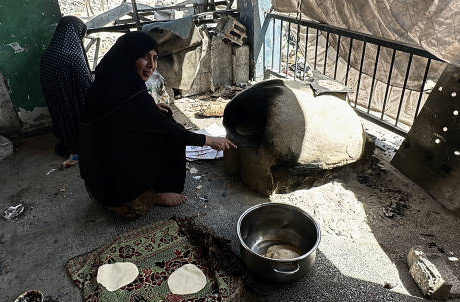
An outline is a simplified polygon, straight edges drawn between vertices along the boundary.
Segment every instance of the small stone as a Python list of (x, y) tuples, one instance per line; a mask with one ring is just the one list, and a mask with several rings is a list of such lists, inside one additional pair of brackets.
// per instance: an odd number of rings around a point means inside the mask
[(395, 213), (390, 210), (389, 210), (388, 206), (387, 208), (384, 208), (383, 211), (385, 216), (391, 218), (393, 218), (395, 215)]
[(423, 295), (431, 299), (445, 300), (456, 294), (454, 289), (451, 293), (451, 289), (458, 288), (460, 283), (447, 264), (440, 253), (435, 253), (425, 254), (421, 247), (414, 247), (410, 249), (407, 259), (410, 274), (423, 293)]
[(190, 172), (191, 174), (195, 174), (198, 173), (198, 169), (194, 168), (196, 167), (191, 167), (193, 168), (190, 168)]
[(452, 262), (459, 261), (459, 258), (451, 256), (447, 258), (449, 259), (448, 260)]
[(202, 185), (199, 185), (195, 188), (198, 190), (202, 189)]
[(396, 287), (396, 284), (390, 282), (386, 282), (384, 285), (384, 288), (388, 289), (392, 289)]

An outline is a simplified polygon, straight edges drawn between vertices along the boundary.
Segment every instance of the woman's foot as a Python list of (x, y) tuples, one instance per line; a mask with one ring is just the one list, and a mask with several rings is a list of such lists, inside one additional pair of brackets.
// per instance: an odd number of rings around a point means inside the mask
[(68, 159), (63, 162), (63, 168), (68, 168), (77, 164), (78, 164), (79, 160), (79, 155), (77, 154), (71, 154)]
[(166, 192), (168, 193), (159, 193), (155, 194), (154, 199), (154, 205), (171, 206), (177, 206), (186, 202), (187, 198), (185, 195), (180, 194), (171, 192)]

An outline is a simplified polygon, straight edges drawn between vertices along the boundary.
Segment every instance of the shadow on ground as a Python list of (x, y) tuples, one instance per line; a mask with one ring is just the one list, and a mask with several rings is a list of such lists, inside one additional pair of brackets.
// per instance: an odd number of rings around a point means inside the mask
[[(78, 167), (47, 173), (62, 164), (63, 159), (54, 154), (55, 138), (49, 134), (23, 140), (17, 144), (18, 150), (10, 157), (0, 163), (0, 210), (21, 203), (25, 205), (25, 213), (10, 222), (0, 218), (0, 282), (5, 301), (12, 301), (25, 290), (38, 289), (45, 293), (48, 302), (64, 301), (68, 302), (81, 301), (79, 290), (71, 282), (65, 268), (66, 262), (71, 258), (93, 250), (111, 241), (125, 232), (175, 216), (189, 217), (196, 216), (197, 220), (213, 230), (217, 235), (230, 240), (232, 248), (238, 255), (239, 244), (236, 232), (237, 220), (241, 213), (249, 207), (269, 200), (249, 190), (238, 177), (228, 176), (223, 170), (223, 160), (190, 163), (202, 177), (198, 182), (187, 173), (185, 189), (188, 200), (185, 204), (175, 208), (154, 207), (147, 215), (136, 220), (127, 220), (114, 216), (105, 209), (89, 200), (79, 175)], [(409, 248), (416, 244), (442, 249), (460, 254), (459, 235), (452, 227), (458, 224), (458, 218), (452, 217), (437, 203), (385, 162), (381, 166), (358, 175), (353, 173), (334, 175), (334, 179), (341, 182), (344, 188), (352, 191), (361, 203), (367, 216), (367, 222), (381, 248), (396, 266), (404, 286), (411, 294), (419, 296), (419, 291), (409, 276), (405, 260)], [(298, 282), (286, 285), (278, 285), (259, 280), (255, 284), (265, 294), (259, 297), (263, 301), (414, 301), (420, 299), (384, 289), (383, 285), (355, 278), (345, 274), (327, 255), (326, 245), (320, 245), (316, 264), (311, 272)], [(393, 201), (406, 203), (408, 207), (392, 218), (385, 217), (382, 210)], [(176, 118), (187, 126), (194, 126), (179, 113)], [(343, 259), (344, 263), (359, 270), (359, 263)], [(350, 249), (349, 253), (354, 253), (352, 246), (341, 246), (339, 241), (337, 249)], [(196, 187), (199, 183), (203, 186), (199, 191)], [(206, 197), (207, 203), (198, 197)]]
[[(148, 224), (169, 218), (175, 215), (184, 217), (197, 216), (199, 221), (215, 231), (219, 236), (229, 239), (235, 252), (238, 253), (239, 245), (236, 233), (236, 225), (239, 215), (248, 207), (268, 200), (248, 190), (240, 179), (226, 175), (223, 171), (223, 161), (192, 163), (203, 176), (201, 182), (203, 189), (196, 190), (197, 181), (187, 176), (185, 193), (189, 196), (188, 203), (176, 208), (154, 207), (148, 215), (137, 220), (124, 220), (114, 216), (98, 205), (91, 202), (85, 192), (77, 167), (48, 174), (46, 173), (63, 161), (53, 151), (55, 140), (50, 134), (24, 140), (20, 149), (11, 157), (0, 163), (2, 174), (2, 185), (0, 189), (0, 209), (23, 202), (27, 210), (13, 221), (0, 220), (0, 282), (4, 299), (11, 302), (22, 292), (29, 289), (38, 289), (44, 292), (49, 301), (82, 301), (78, 288), (71, 283), (65, 268), (66, 262), (71, 258), (99, 247), (124, 233)], [(345, 276), (321, 251), (320, 247), (317, 262), (312, 272), (298, 282), (290, 285), (274, 285), (261, 281), (256, 283), (267, 294), (259, 298), (266, 301), (411, 301), (415, 298), (388, 291), (381, 285)], [(386, 237), (382, 235), (383, 230), (375, 229), (376, 237), (382, 239), (382, 246)], [(204, 195), (209, 201), (205, 202), (197, 198)], [(366, 195), (365, 191), (354, 193)]]
[[(365, 238), (354, 238), (348, 234), (346, 229), (336, 230), (329, 230), (337, 226), (322, 225), (322, 229), (328, 229), (332, 236), (328, 237), (330, 241), (339, 240), (330, 238), (340, 238), (341, 242), (347, 242), (342, 247), (348, 249), (355, 247), (356, 251), (350, 253), (364, 256), (359, 263), (350, 263), (350, 265), (357, 265), (372, 262), (371, 258), (379, 259), (385, 259), (386, 265), (394, 265), (399, 276), (390, 276), (386, 281), (397, 280), (410, 295), (421, 297), (421, 292), (410, 275), (407, 263), (407, 255), (410, 249), (415, 246), (422, 246), (426, 251), (439, 252), (447, 256), (460, 254), (460, 235), (457, 230), (460, 219), (444, 208), (421, 189), (392, 166), (386, 158), (385, 150), (376, 149), (373, 164), (367, 171), (355, 172), (347, 168), (338, 171), (318, 181), (312, 189), (316, 189), (331, 182), (335, 182), (341, 195), (345, 191), (349, 191), (354, 194), (353, 198), (344, 195), (348, 200), (353, 199), (362, 209), (362, 215), (356, 206), (358, 214), (343, 217), (349, 228), (359, 226), (366, 234), (368, 228), (371, 234)], [(333, 216), (343, 216), (351, 212), (334, 212), (341, 206), (335, 206), (328, 215)], [(458, 264), (452, 263), (451, 268), (459, 274), (460, 269)], [(372, 251), (384, 251), (385, 257), (376, 253), (371, 255)], [(371, 270), (377, 270), (381, 264), (375, 263)], [(332, 197), (340, 203), (341, 198), (330, 193)], [(336, 256), (342, 254), (328, 251), (326, 253)], [(301, 187), (297, 190), (308, 189), (310, 187)], [(364, 252), (360, 249), (370, 249)], [(353, 201), (345, 204), (351, 205)], [(379, 246), (374, 246), (373, 241)], [(374, 240), (369, 241), (370, 236)]]

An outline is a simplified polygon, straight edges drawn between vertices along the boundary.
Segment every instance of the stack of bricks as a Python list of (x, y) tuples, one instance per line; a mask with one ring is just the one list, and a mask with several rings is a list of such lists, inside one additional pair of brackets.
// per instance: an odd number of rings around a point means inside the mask
[(217, 34), (222, 40), (227, 40), (240, 46), (243, 45), (244, 41), (247, 37), (246, 30), (245, 26), (238, 21), (234, 18), (230, 16), (223, 16), (219, 21), (216, 28)]

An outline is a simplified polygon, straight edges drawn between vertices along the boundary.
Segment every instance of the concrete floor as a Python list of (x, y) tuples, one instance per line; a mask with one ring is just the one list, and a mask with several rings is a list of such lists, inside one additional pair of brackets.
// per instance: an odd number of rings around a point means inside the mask
[[(239, 178), (226, 175), (223, 171), (223, 160), (192, 163), (204, 177), (202, 190), (196, 190), (197, 181), (187, 176), (185, 194), (189, 197), (186, 204), (174, 208), (154, 207), (148, 215), (137, 220), (125, 220), (112, 215), (98, 205), (91, 202), (86, 193), (77, 167), (55, 172), (47, 176), (48, 171), (61, 165), (62, 159), (54, 154), (55, 139), (49, 134), (16, 142), (17, 151), (10, 157), (0, 163), (0, 210), (22, 202), (26, 207), (24, 213), (13, 221), (0, 220), (0, 301), (12, 301), (25, 290), (38, 289), (44, 293), (48, 302), (68, 302), (81, 301), (80, 291), (71, 282), (64, 265), (70, 258), (90, 251), (112, 240), (123, 233), (174, 216), (198, 216), (198, 220), (214, 230), (218, 235), (231, 240), (233, 250), (238, 253), (238, 239), (236, 233), (236, 225), (239, 215), (250, 206), (270, 200), (248, 190)], [(387, 237), (376, 235), (382, 256), (377, 255), (367, 244), (360, 244), (339, 236), (332, 236), (326, 231), (317, 254), (317, 261), (313, 270), (298, 282), (288, 285), (277, 285), (258, 280), (258, 286), (268, 294), (261, 300), (270, 301), (417, 301), (421, 299), (419, 290), (412, 281), (403, 262), (391, 246), (391, 242), (382, 242)], [(386, 289), (381, 282), (372, 281), (374, 275), (382, 275), (381, 280), (401, 280), (405, 293)], [(459, 219), (450, 216), (437, 207), (436, 212), (446, 216), (449, 224), (458, 225)], [(443, 242), (450, 247), (458, 244), (458, 235), (454, 234), (453, 243)], [(379, 234), (391, 233), (393, 228), (389, 222), (388, 227)], [(210, 200), (206, 203), (200, 200), (199, 196), (205, 196)], [(389, 270), (388, 265), (393, 262), (397, 270)], [(404, 255), (407, 251), (401, 251), (400, 255)], [(382, 261), (382, 257), (389, 261)]]

